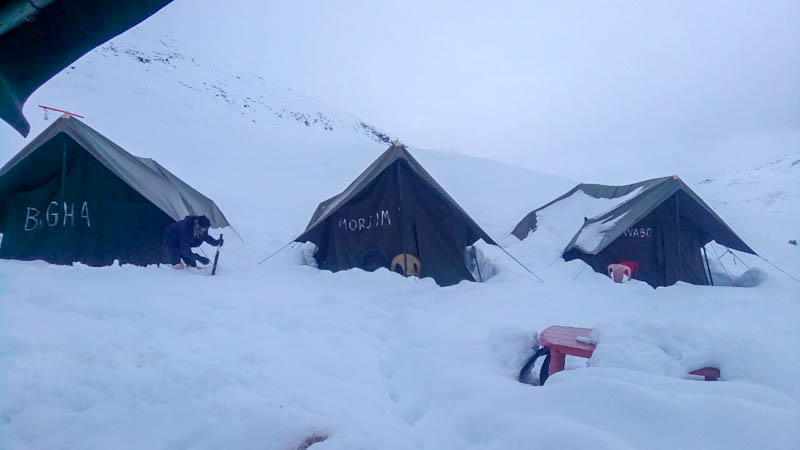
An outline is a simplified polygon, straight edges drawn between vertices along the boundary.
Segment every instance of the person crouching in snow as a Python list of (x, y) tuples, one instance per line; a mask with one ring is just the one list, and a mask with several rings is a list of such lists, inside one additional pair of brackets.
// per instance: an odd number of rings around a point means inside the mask
[(165, 229), (164, 236), (164, 242), (167, 248), (169, 256), (169, 263), (176, 269), (182, 269), (188, 266), (199, 269), (197, 261), (204, 265), (209, 264), (210, 260), (207, 258), (192, 252), (190, 248), (199, 247), (204, 241), (214, 246), (220, 246), (224, 243), (222, 237), (215, 239), (208, 234), (210, 223), (209, 219), (205, 216), (187, 216), (182, 220), (172, 223)]

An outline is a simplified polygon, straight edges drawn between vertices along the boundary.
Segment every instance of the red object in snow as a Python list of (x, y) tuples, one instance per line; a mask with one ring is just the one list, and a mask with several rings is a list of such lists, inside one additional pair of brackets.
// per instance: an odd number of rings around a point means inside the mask
[(639, 265), (637, 262), (633, 261), (621, 261), (623, 262), (618, 263), (625, 266), (628, 266), (631, 270), (632, 274), (631, 278), (638, 278), (638, 275)]
[(41, 108), (48, 110), (59, 112), (73, 116), (79, 118), (84, 119), (84, 116), (80, 115), (64, 110), (51, 107), (42, 105), (37, 105)]
[[(549, 376), (565, 369), (565, 360), (567, 355), (582, 357), (587, 359), (591, 357), (595, 348), (595, 344), (584, 342), (590, 339), (591, 329), (583, 328), (560, 326), (550, 326), (539, 334), (539, 344), (550, 349), (550, 357)], [(718, 368), (706, 367), (690, 372), (690, 374), (704, 376), (705, 381), (717, 381), (720, 377), (720, 372)]]
[(607, 267), (608, 276), (616, 283), (621, 283), (630, 280), (632, 277), (632, 271), (629, 266), (621, 264), (609, 264)]
[(607, 267), (607, 271), (610, 278), (616, 283), (621, 283), (638, 277), (639, 266), (637, 262), (631, 261), (624, 261), (616, 264), (609, 264)]
[(560, 326), (551, 326), (544, 330), (539, 336), (539, 344), (550, 349), (550, 357), (549, 376), (564, 369), (566, 355), (579, 356), (587, 359), (591, 357), (595, 348), (594, 344), (579, 342), (576, 338), (580, 337), (588, 339), (590, 338), (591, 329)]

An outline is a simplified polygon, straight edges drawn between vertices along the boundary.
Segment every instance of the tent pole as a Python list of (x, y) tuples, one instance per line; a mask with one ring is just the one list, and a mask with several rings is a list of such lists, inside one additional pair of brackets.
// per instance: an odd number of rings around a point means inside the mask
[(404, 219), (403, 208), (404, 204), (401, 171), (400, 162), (398, 161), (396, 166), (398, 183), (398, 189), (400, 200), (400, 219), (402, 240), (403, 246), (404, 272), (404, 276), (408, 277), (407, 252), (407, 248), (405, 232)]
[(720, 264), (721, 265), (726, 276), (731, 284), (732, 285), (734, 284), (732, 279), (723, 263), (722, 264), (721, 258), (724, 254), (721, 256), (718, 253), (716, 249), (712, 243), (712, 250), (713, 250), (717, 260)]
[(479, 277), (479, 281), (483, 283), (482, 275), (480, 269), (480, 268), (477, 257), (477, 251), (473, 243), (472, 247), (471, 245), (472, 249), (473, 258), (475, 262)]
[(711, 273), (710, 266), (708, 261), (707, 252), (705, 246), (702, 246), (702, 249), (705, 260), (706, 266), (708, 273), (709, 280), (711, 285), (714, 286), (713, 277)]
[(231, 225), (230, 226), (231, 229), (240, 240), (243, 244), (245, 242), (237, 230)]
[(66, 160), (66, 136), (64, 136), (62, 154), (62, 160), (61, 183), (61, 196), (62, 204), (65, 200), (65, 182)]
[(680, 229), (680, 224), (679, 201), (679, 194), (677, 193), (675, 194), (676, 204), (676, 231), (677, 243), (676, 241), (678, 252), (678, 258), (679, 274), (678, 281), (682, 281), (682, 267), (681, 252)]
[[(61, 201), (64, 206), (66, 215), (65, 190), (65, 180), (66, 164), (67, 138), (65, 134), (63, 141), (62, 151), (61, 184), (61, 188), (60, 193)], [(60, 263), (63, 263), (64, 259), (63, 249), (61, 247), (59, 250), (59, 259)], [(66, 223), (66, 220), (63, 222)]]

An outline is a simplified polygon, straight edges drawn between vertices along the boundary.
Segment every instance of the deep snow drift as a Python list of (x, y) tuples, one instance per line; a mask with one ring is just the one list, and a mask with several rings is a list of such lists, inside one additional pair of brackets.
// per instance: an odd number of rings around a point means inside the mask
[[(520, 243), (509, 237), (502, 242), (546, 281), (541, 284), (492, 246), (482, 246), (498, 272), (490, 281), (439, 288), (430, 280), (405, 279), (387, 271), (328, 273), (303, 265), (301, 248), (290, 249), (260, 266), (255, 262), (300, 234), (318, 202), (340, 191), (387, 147), (388, 135), (356, 118), (245, 73), (221, 69), (168, 39), (147, 40), (133, 31), (85, 57), (33, 95), (26, 113), (34, 117), (36, 103), (68, 108), (86, 116), (87, 123), (134, 154), (153, 157), (218, 203), (246, 240), (226, 239), (218, 276), (153, 267), (57, 267), (42, 263), (0, 262), (0, 447), (12, 449), (202, 448), (291, 449), (313, 434), (330, 436), (311, 449), (504, 448), (800, 448), (800, 361), (796, 358), (800, 337), (800, 286), (754, 257), (722, 255), (719, 260), (729, 271), (744, 271), (742, 261), (763, 273), (763, 280), (754, 288), (676, 286), (654, 290), (640, 282), (615, 285), (577, 261), (558, 261), (563, 229), (575, 230), (567, 223)], [(779, 163), (690, 183), (754, 249), (794, 274), (800, 273), (800, 248), (786, 243), (798, 237), (799, 154)], [(525, 214), (568, 190), (575, 181), (474, 158), (412, 148), (414, 155), (487, 232), (499, 238)], [(593, 327), (599, 344), (592, 360), (567, 359), (568, 368), (537, 388), (514, 380), (537, 330), (556, 324)], [(685, 371), (704, 365), (720, 367), (724, 382), (708, 383), (684, 378)], [(5, 161), (25, 142), (7, 128), (0, 130), (0, 154)], [(47, 123), (33, 122), (35, 136)]]

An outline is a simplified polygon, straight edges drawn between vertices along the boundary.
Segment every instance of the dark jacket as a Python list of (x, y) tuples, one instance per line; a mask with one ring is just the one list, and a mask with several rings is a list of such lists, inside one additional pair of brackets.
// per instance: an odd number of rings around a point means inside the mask
[(196, 256), (192, 253), (191, 248), (198, 247), (204, 242), (214, 246), (218, 245), (219, 241), (211, 237), (207, 231), (201, 236), (195, 236), (194, 231), (195, 226), (198, 216), (187, 216), (182, 220), (172, 223), (165, 229), (164, 236), (164, 242), (167, 247), (178, 250), (180, 255), (189, 266), (196, 266)]

